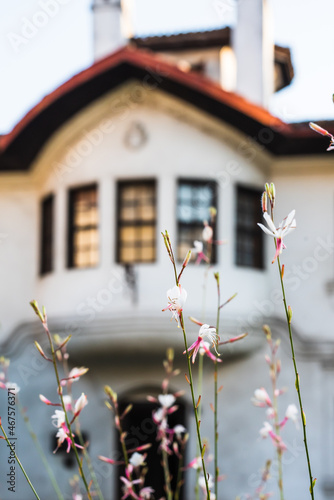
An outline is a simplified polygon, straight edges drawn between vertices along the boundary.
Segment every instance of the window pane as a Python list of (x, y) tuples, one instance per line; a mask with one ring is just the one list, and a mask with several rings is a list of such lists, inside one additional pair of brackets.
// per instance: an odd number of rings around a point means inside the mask
[(156, 230), (156, 220), (155, 181), (144, 182), (120, 182), (118, 186), (118, 246), (117, 253), (119, 262), (128, 263), (151, 262), (155, 260)]
[[(214, 182), (205, 180), (201, 181), (195, 180), (180, 180), (178, 186), (178, 201), (177, 208), (178, 230), (178, 240), (177, 257), (180, 262), (184, 259), (188, 250), (194, 246), (194, 241), (197, 240), (203, 241), (202, 234), (204, 227), (204, 221), (210, 221), (210, 207), (216, 207), (216, 186)], [(215, 262), (215, 245), (210, 245), (212, 253), (210, 261)], [(191, 258), (195, 260), (195, 255)]]
[(263, 268), (263, 242), (262, 233), (257, 224), (262, 218), (262, 213), (260, 200), (262, 192), (257, 190), (240, 187), (237, 188), (237, 216), (236, 239), (236, 264), (242, 266), (257, 268)]
[(92, 267), (97, 265), (99, 256), (98, 214), (97, 199), (97, 191), (96, 186), (91, 186), (70, 191), (69, 204), (70, 219), (69, 222), (69, 248), (68, 263), (69, 267)]

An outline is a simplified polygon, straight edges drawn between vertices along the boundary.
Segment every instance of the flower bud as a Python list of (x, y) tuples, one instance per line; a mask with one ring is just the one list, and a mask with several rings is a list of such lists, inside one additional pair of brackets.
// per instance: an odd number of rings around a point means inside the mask
[(262, 194), (261, 201), (262, 212), (264, 213), (267, 212), (267, 205), (268, 203), (267, 194), (265, 190)]
[(188, 264), (191, 257), (191, 250), (189, 250), (183, 262), (182, 267), (185, 268)]
[(50, 361), (46, 356), (42, 348), (38, 342), (36, 341), (34, 342), (37, 349), (43, 358)]
[(104, 390), (107, 395), (114, 403), (117, 402), (117, 393), (112, 390), (111, 387), (106, 385), (104, 388)]
[(270, 187), (268, 183), (266, 183), (265, 186), (265, 190), (271, 202), (271, 191)]
[(39, 317), (42, 323), (44, 322), (44, 318), (40, 310), (39, 309), (38, 304), (36, 300), (34, 300), (30, 302), (30, 304), (32, 307), (37, 316)]
[(273, 203), (275, 201), (276, 191), (274, 183), (271, 183), (270, 187), (272, 199)]
[(269, 326), (267, 325), (263, 325), (263, 330), (268, 340), (272, 339), (271, 338), (271, 330)]
[(289, 324), (291, 324), (292, 318), (292, 311), (291, 306), (288, 306), (288, 320)]

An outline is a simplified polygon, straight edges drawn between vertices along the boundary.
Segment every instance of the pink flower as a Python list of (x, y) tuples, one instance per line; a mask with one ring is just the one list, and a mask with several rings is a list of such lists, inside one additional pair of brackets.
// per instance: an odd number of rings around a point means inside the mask
[(61, 385), (64, 386), (66, 385), (67, 381), (72, 381), (70, 382), (77, 381), (78, 381), (80, 377), (87, 373), (89, 369), (84, 367), (79, 367), (81, 368), (74, 367), (70, 372), (68, 376), (60, 381)]
[(210, 262), (209, 258), (204, 254), (203, 249), (203, 244), (201, 241), (195, 240), (194, 243), (194, 248), (191, 249), (191, 251), (196, 253), (197, 255), (196, 264), (198, 264), (203, 260), (204, 260), (208, 263)]
[(282, 252), (286, 247), (283, 241), (283, 237), (296, 228), (296, 221), (294, 217), (295, 215), (295, 209), (289, 213), (289, 215), (283, 219), (278, 228), (275, 227), (274, 223), (268, 213), (264, 212), (263, 216), (269, 228), (269, 229), (262, 224), (258, 222), (258, 226), (267, 234), (275, 238), (276, 238), (276, 251), (272, 264), (276, 259)]
[[(66, 440), (67, 442), (67, 446), (66, 453), (69, 453), (70, 450), (72, 445), (72, 441), (70, 436), (69, 434), (69, 430), (65, 424), (66, 423), (62, 423), (61, 427), (58, 430), (56, 436), (58, 439), (57, 443), (57, 447), (54, 451), (55, 454), (59, 448), (64, 441)], [(75, 442), (75, 446), (78, 448), (82, 449), (84, 448), (76, 443)]]
[(146, 500), (150, 500), (150, 499), (152, 495), (155, 491), (153, 488), (149, 487), (145, 487), (141, 489), (139, 493), (140, 499)]
[(182, 285), (178, 285), (167, 291), (167, 297), (169, 305), (162, 311), (170, 310), (172, 313), (172, 317), (178, 322), (183, 309), (183, 307), (187, 297), (187, 291), (180, 286)]
[(262, 407), (269, 406), (267, 407), (272, 407), (272, 403), (269, 396), (267, 392), (264, 388), (259, 388), (261, 389), (256, 389), (254, 392), (254, 398), (252, 398), (252, 401), (255, 406)]
[(280, 422), (280, 427), (284, 427), (284, 426), (289, 419), (293, 421), (295, 423), (297, 430), (299, 426), (298, 421), (298, 411), (297, 407), (293, 404), (290, 404), (287, 408), (285, 415), (285, 417), (281, 423)]
[(142, 483), (141, 479), (132, 480), (131, 477), (131, 473), (134, 467), (130, 464), (131, 465), (127, 466), (125, 471), (126, 473), (126, 477), (122, 476), (121, 475), (120, 480), (124, 483), (123, 490), (124, 495), (121, 498), (121, 500), (124, 500), (129, 497), (137, 500), (141, 500), (139, 496), (135, 493), (134, 489), (134, 485)]
[(268, 435), (270, 436), (275, 447), (281, 450), (282, 452), (286, 450), (287, 448), (285, 444), (282, 440), (281, 437), (274, 433), (273, 428), (268, 422), (264, 422), (264, 426), (261, 428), (259, 432), (262, 438), (264, 438), (264, 439), (268, 437)]
[(83, 392), (77, 401), (76, 401), (74, 409), (74, 418), (76, 418), (80, 413), (84, 407), (88, 404), (87, 397)]
[(200, 456), (196, 457), (186, 466), (186, 469), (192, 468), (196, 470), (200, 469), (202, 467), (202, 463), (201, 458)]
[(199, 350), (203, 349), (205, 353), (208, 357), (214, 361), (222, 362), (221, 360), (214, 356), (210, 351), (207, 342), (203, 341), (203, 337), (208, 337), (214, 349), (219, 339), (219, 337), (216, 332), (216, 329), (204, 323), (200, 328), (199, 335), (197, 339), (187, 350), (182, 353), (185, 354), (186, 352), (192, 356), (192, 363), (194, 363)]
[(269, 423), (265, 421), (263, 426), (260, 430), (259, 432), (261, 437), (264, 439), (267, 438), (270, 433), (273, 433), (273, 428)]

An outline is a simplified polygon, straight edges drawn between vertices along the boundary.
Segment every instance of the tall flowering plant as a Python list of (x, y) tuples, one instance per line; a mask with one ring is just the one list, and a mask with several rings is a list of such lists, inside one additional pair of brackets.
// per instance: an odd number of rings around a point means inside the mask
[(312, 476), (310, 459), (308, 447), (306, 428), (306, 420), (303, 408), (300, 384), (300, 380), (295, 357), (294, 345), (291, 325), (292, 321), (292, 309), (287, 304), (286, 294), (284, 284), (284, 266), (280, 262), (280, 256), (286, 247), (283, 240), (290, 232), (296, 228), (295, 210), (292, 210), (277, 227), (274, 221), (274, 213), (276, 197), (276, 191), (273, 183), (270, 184), (266, 183), (261, 202), (262, 206), (263, 216), (266, 223), (267, 227), (258, 222), (259, 227), (268, 235), (274, 238), (275, 250), (275, 254), (272, 263), (277, 262), (285, 314), (288, 328), (290, 344), (292, 360), (295, 374), (295, 385), (297, 392), (303, 431), (304, 443), (308, 469), (310, 485), (310, 492), (312, 500), (314, 500), (314, 487), (317, 479)]

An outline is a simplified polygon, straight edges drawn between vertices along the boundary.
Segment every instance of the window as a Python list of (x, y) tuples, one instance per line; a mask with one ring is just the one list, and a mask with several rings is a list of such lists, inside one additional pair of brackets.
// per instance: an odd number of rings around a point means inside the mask
[(53, 211), (54, 199), (53, 194), (42, 200), (41, 207), (41, 237), (40, 260), (40, 274), (45, 274), (53, 270)]
[(151, 262), (155, 261), (156, 255), (156, 190), (155, 181), (118, 182), (118, 214), (117, 261), (121, 263), (128, 264)]
[[(204, 227), (204, 221), (208, 221), (213, 227), (214, 233), (213, 239), (215, 239), (215, 223), (211, 224), (210, 219), (210, 207), (216, 207), (216, 185), (214, 181), (196, 180), (179, 180), (178, 186), (177, 201), (178, 240), (177, 257), (178, 261), (183, 261), (189, 249), (193, 248), (195, 240), (203, 241), (202, 234)], [(211, 263), (216, 261), (215, 249), (215, 245), (212, 245)]]
[(97, 266), (99, 254), (98, 241), (98, 218), (97, 195), (97, 189), (96, 185), (91, 185), (80, 188), (74, 189), (69, 192), (69, 204), (68, 249), (68, 267), (83, 268)]
[(262, 232), (256, 222), (261, 222), (262, 218), (261, 199), (262, 191), (238, 186), (237, 189), (237, 214), (236, 237), (236, 265), (263, 269), (263, 241)]

